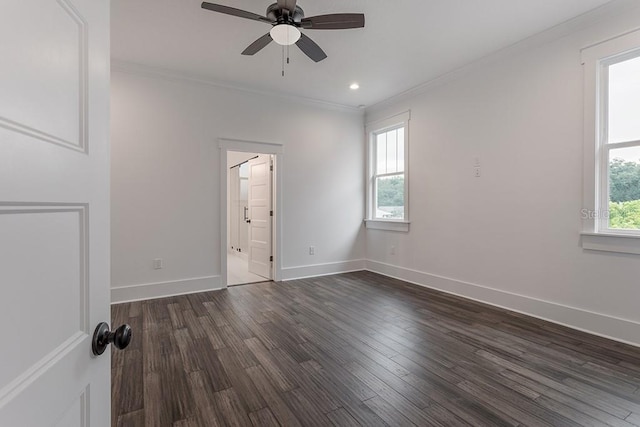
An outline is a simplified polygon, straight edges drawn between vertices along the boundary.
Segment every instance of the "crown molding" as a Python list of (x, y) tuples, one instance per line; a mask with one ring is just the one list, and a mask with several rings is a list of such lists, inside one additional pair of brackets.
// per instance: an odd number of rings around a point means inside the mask
[(482, 67), (521, 52), (535, 48), (559, 39), (586, 28), (604, 20), (620, 15), (630, 10), (637, 9), (640, 3), (636, 0), (614, 0), (587, 12), (506, 47), (432, 79), (412, 88), (370, 105), (365, 108), (365, 115), (376, 112), (399, 102), (405, 101), (430, 91), (435, 88), (451, 82)]
[(364, 110), (360, 108), (341, 104), (304, 97), (291, 95), (270, 91), (266, 91), (234, 84), (227, 82), (215, 80), (204, 76), (196, 75), (173, 70), (156, 67), (128, 61), (124, 61), (113, 59), (111, 61), (111, 71), (113, 71), (160, 79), (177, 82), (200, 85), (237, 91), (273, 99), (277, 99), (330, 110), (356, 114), (364, 116)]

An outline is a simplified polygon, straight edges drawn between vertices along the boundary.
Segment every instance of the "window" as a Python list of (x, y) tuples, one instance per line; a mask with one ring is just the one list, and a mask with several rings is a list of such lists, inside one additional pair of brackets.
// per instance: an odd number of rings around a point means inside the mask
[(367, 133), (369, 138), (368, 157), (368, 204), (366, 224), (368, 228), (402, 231), (408, 231), (408, 177), (407, 173), (408, 133), (409, 112), (391, 118), (372, 123), (367, 126)]
[(393, 129), (375, 133), (374, 152), (376, 159), (375, 163), (376, 167), (373, 175), (374, 201), (373, 219), (396, 219), (403, 220), (405, 215), (405, 188), (404, 159), (404, 126)]
[(640, 50), (634, 52), (632, 57), (624, 57), (611, 63), (604, 63), (601, 93), (603, 100), (603, 111), (601, 115), (601, 156), (603, 161), (601, 165), (602, 189), (601, 199), (604, 203), (601, 207), (605, 212), (608, 208), (608, 215), (604, 216), (601, 228), (605, 230), (632, 230), (636, 232), (640, 230)]
[(585, 68), (585, 204), (582, 214), (584, 226), (583, 248), (640, 254), (640, 32), (634, 32), (583, 50), (583, 60)]

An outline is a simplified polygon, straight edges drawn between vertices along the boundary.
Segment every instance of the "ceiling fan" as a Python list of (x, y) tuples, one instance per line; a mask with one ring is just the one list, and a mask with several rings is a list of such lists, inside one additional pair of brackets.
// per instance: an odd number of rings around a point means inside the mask
[(241, 55), (254, 55), (273, 41), (283, 46), (295, 44), (310, 58), (317, 63), (327, 57), (326, 53), (313, 41), (307, 36), (301, 33), (299, 29), (322, 30), (350, 29), (364, 27), (365, 19), (364, 14), (350, 13), (321, 15), (305, 18), (303, 10), (296, 4), (298, 0), (279, 0), (268, 7), (265, 16), (227, 6), (205, 2), (200, 6), (205, 9), (238, 17), (262, 22), (272, 25), (270, 32), (256, 40), (243, 51)]

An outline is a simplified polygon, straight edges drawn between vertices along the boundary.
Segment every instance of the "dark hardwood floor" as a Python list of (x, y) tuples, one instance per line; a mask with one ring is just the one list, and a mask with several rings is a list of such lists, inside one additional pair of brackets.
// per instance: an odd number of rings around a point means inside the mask
[(112, 352), (113, 426), (296, 426), (461, 425), (484, 426), (625, 426), (640, 425), (640, 349), (635, 348), (528, 317), (415, 286), (367, 272), (360, 272), (281, 283), (264, 283), (231, 288), (226, 290), (112, 306), (113, 324), (130, 323), (135, 334), (131, 346), (123, 351)]

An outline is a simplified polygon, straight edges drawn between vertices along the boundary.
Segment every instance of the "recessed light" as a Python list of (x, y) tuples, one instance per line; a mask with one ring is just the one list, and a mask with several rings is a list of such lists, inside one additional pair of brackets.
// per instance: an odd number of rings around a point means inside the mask
[(352, 90), (356, 90), (360, 88), (359, 84), (357, 83), (353, 83), (350, 85), (350, 89)]

